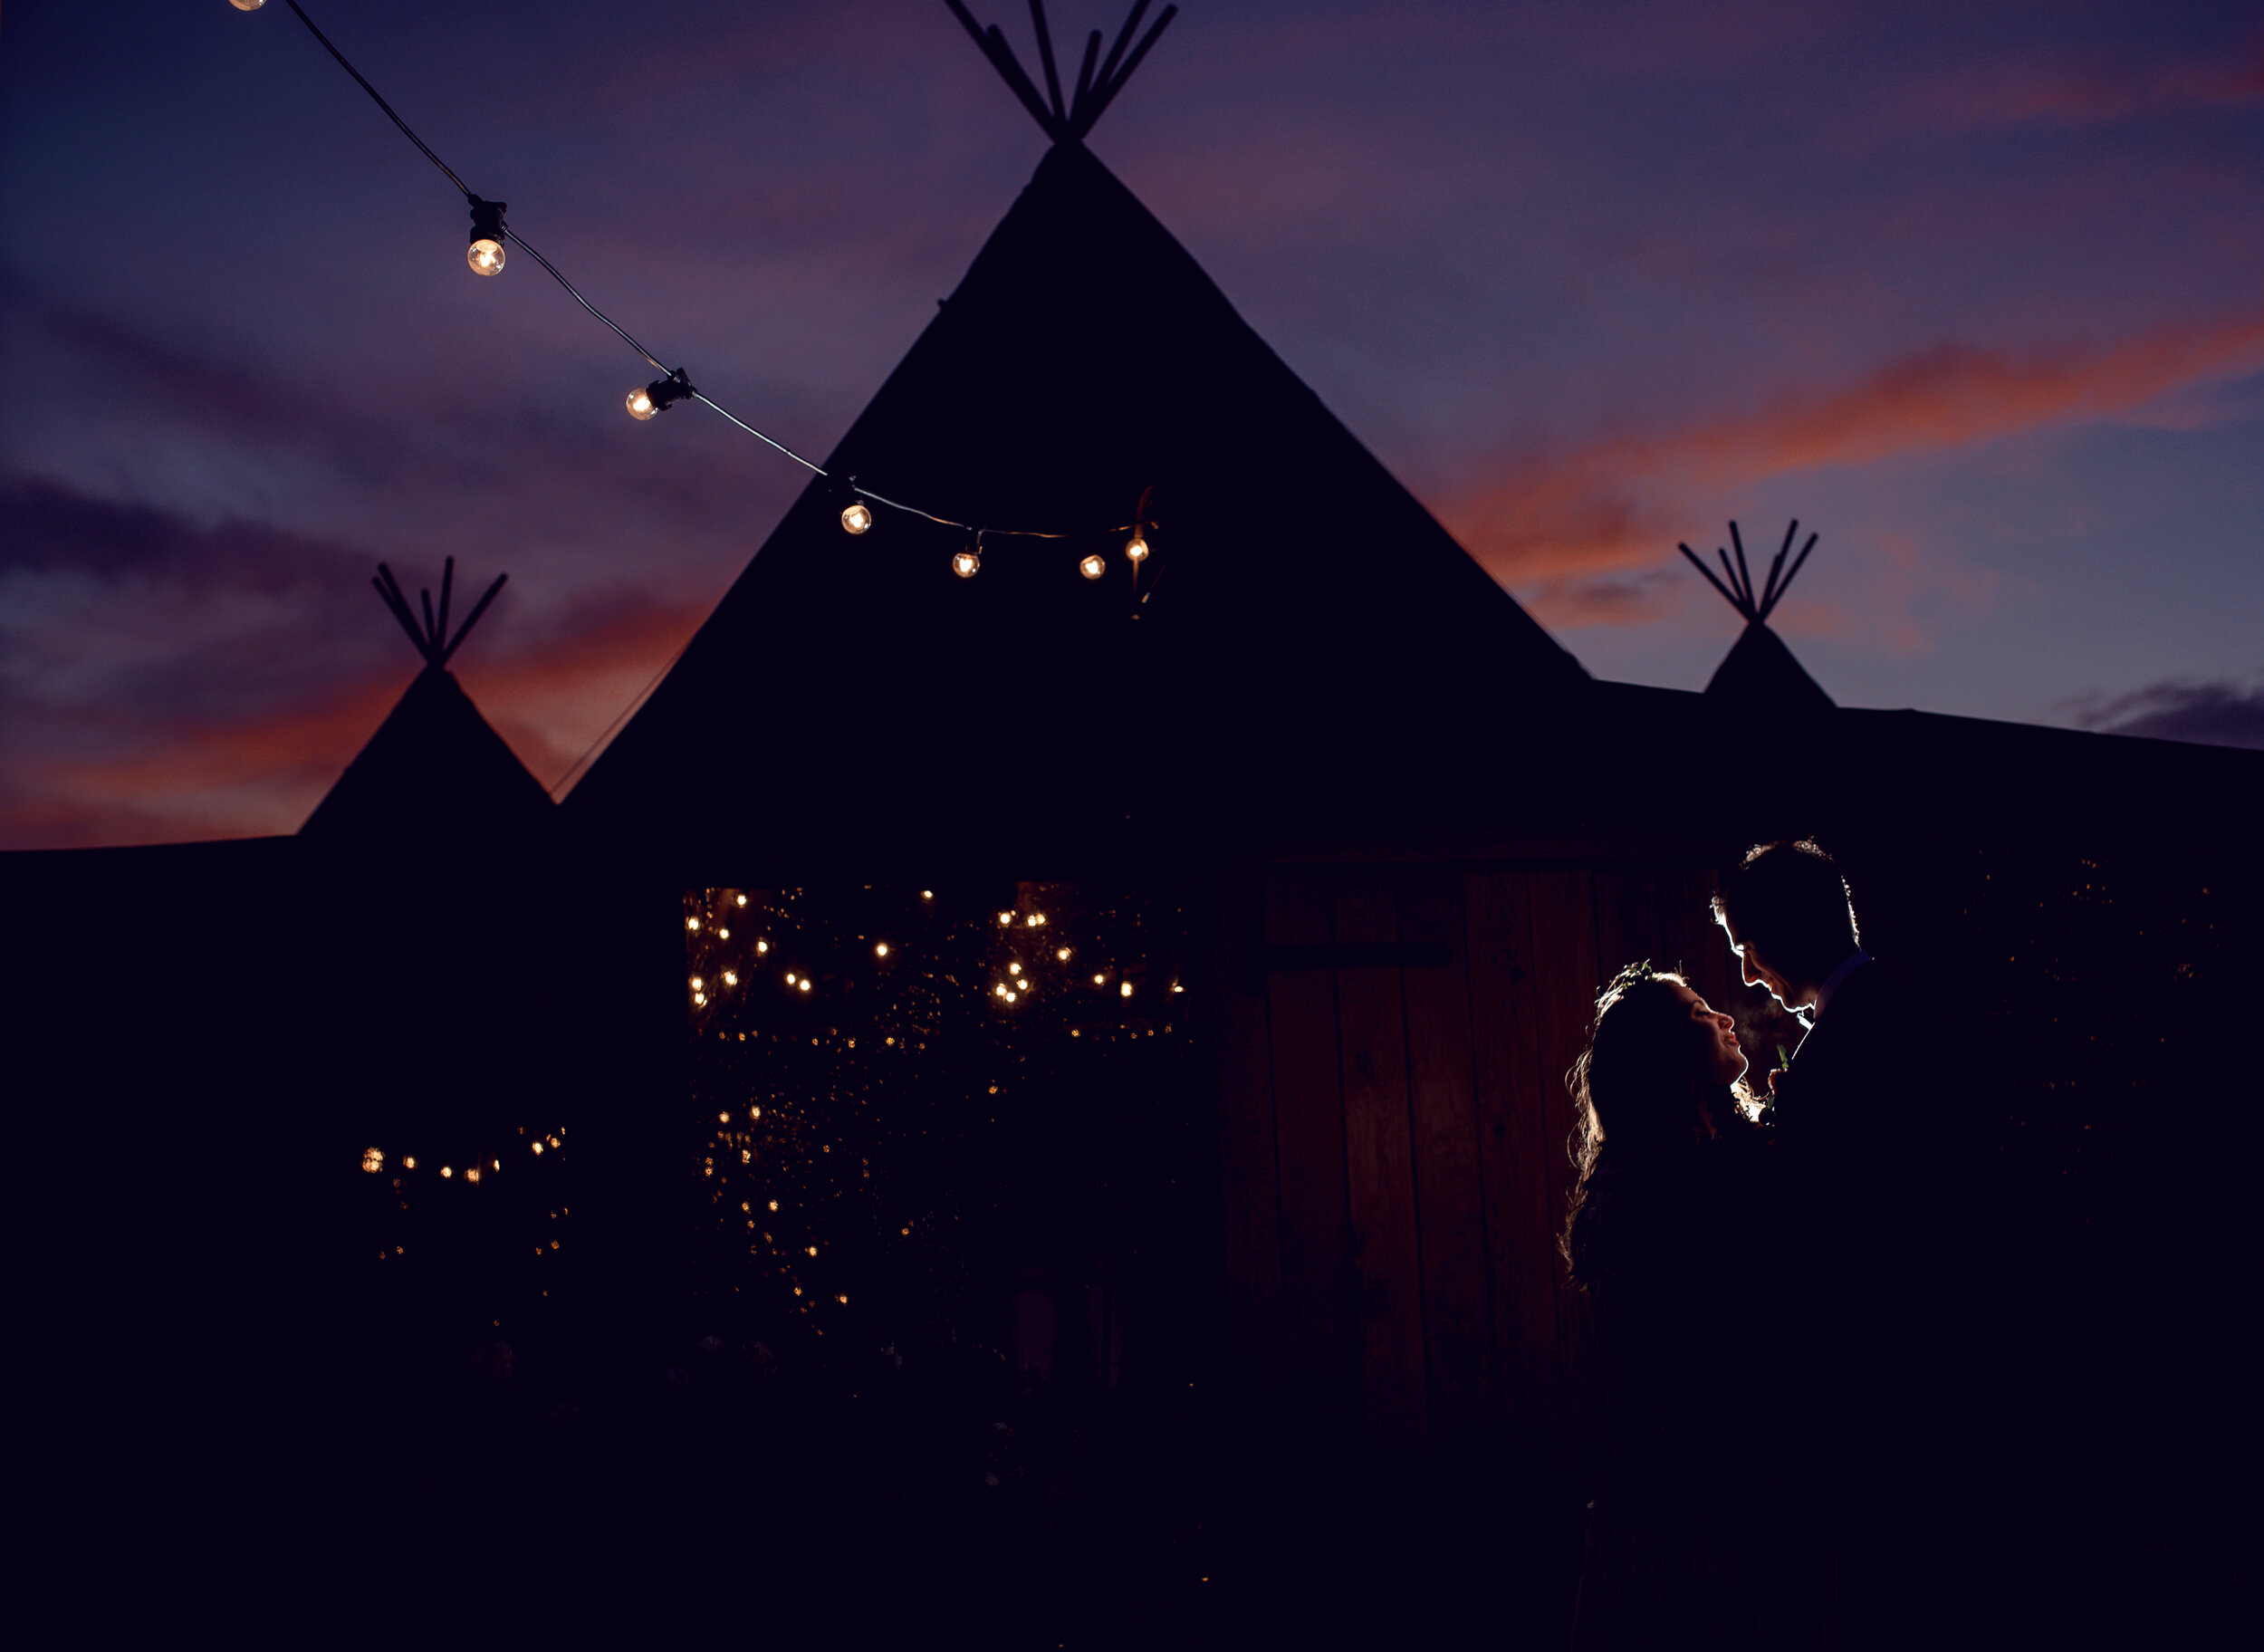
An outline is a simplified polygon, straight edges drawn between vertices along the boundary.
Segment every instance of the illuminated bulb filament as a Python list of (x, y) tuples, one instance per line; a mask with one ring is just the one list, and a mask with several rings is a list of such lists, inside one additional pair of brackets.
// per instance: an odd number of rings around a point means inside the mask
[(628, 393), (626, 402), (627, 409), (632, 418), (641, 422), (651, 419), (659, 409), (647, 388), (640, 387)]
[(1149, 553), (1149, 548), (1141, 533), (1137, 531), (1126, 545), (1126, 555), (1136, 564), (1145, 561)]
[(972, 551), (961, 551), (954, 554), (951, 561), (952, 571), (959, 577), (971, 578), (980, 570), (980, 554)]
[(1099, 554), (1089, 554), (1080, 560), (1079, 566), (1083, 577), (1089, 581), (1101, 579), (1106, 571), (1105, 561)]
[(862, 499), (853, 499), (840, 513), (840, 522), (845, 531), (853, 535), (859, 535), (867, 532), (873, 524), (873, 513)]

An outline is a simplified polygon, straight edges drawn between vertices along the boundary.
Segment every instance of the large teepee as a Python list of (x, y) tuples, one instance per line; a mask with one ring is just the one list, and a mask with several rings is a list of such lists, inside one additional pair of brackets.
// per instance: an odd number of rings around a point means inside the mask
[[(1189, 255), (1081, 141), (1140, 53), (1117, 53), (1049, 107), (997, 38), (977, 35), (1054, 140), (1033, 178), (953, 293), (659, 687), (569, 799), (567, 814), (607, 841), (655, 847), (687, 872), (749, 862), (919, 865), (972, 852), (1053, 868), (1387, 809), (1403, 821), (1452, 792), (1466, 810), (1471, 783), (1530, 789), (1517, 757), (1583, 693), (1587, 674), (1478, 565), (1249, 327)], [(842, 484), (983, 528), (981, 536), (879, 504), (869, 533), (844, 533)], [(1154, 554), (1137, 564), (1126, 554), (1135, 524)]]
[(446, 562), (436, 614), (427, 591), (422, 592), (422, 624), (385, 564), (372, 582), (426, 662), (422, 671), (299, 831), (302, 838), (322, 842), (427, 848), (459, 839), (508, 839), (538, 828), (552, 805), (545, 790), (483, 716), (446, 666), (506, 581), (499, 575), (452, 636), (447, 632), (454, 572), (452, 557)]

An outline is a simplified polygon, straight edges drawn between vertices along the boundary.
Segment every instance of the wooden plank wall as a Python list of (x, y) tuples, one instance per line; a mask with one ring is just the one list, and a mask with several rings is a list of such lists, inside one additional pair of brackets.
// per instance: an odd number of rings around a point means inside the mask
[(1718, 1004), (1727, 984), (1727, 954), (1706, 913), (1711, 875), (1682, 862), (1588, 867), (1273, 867), (1232, 881), (1214, 966), (1228, 1281), (1242, 1368), (1250, 1382), (1300, 1419), (1353, 1428), (1381, 1451), (1455, 1453), (1505, 1446), (1569, 1467), (1589, 1455), (1596, 1436), (1593, 1334), (1584, 1298), (1567, 1285), (1555, 1245), (1571, 1182), (1572, 1103), (1564, 1084), (1601, 982), (1628, 960), (1686, 965), (1699, 992)]

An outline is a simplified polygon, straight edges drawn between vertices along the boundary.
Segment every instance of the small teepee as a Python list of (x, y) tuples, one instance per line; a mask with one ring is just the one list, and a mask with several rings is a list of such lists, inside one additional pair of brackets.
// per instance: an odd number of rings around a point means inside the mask
[(537, 828), (552, 806), (547, 792), (483, 716), (446, 666), (508, 579), (500, 574), (450, 638), (448, 625), (453, 582), (453, 557), (445, 565), (437, 611), (428, 590), (420, 591), (421, 622), (385, 563), (371, 582), (417, 648), (426, 666), (371, 738), (300, 829), (300, 837), (319, 842), (427, 846), (456, 838), (495, 839)]
[(1835, 709), (1835, 704), (1766, 622), (1820, 536), (1813, 531), (1788, 568), (1787, 562), (1799, 523), (1794, 519), (1757, 595), (1736, 522), (1729, 523), (1736, 557), (1718, 547), (1725, 584), (1685, 543), (1677, 548), (1747, 622), (1743, 633), (1715, 671), (1704, 692), (1709, 698), (1768, 708), (1780, 715), (1810, 715)]

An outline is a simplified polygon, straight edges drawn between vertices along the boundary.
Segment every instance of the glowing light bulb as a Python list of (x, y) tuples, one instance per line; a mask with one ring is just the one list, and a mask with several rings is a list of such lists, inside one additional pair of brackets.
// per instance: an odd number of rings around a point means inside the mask
[(1013, 920), (1013, 914), (1010, 911), (999, 913), (999, 919), (1002, 926), (1011, 926)]
[(1149, 554), (1149, 548), (1142, 533), (1137, 530), (1126, 546), (1126, 555), (1136, 564), (1145, 561)]
[(787, 984), (791, 985), (796, 983), (797, 977), (794, 972), (787, 972), (785, 978)]
[(775, 1212), (779, 1209), (779, 1202), (774, 1199), (768, 1201), (768, 1206), (771, 1211)]
[(934, 898), (932, 890), (924, 890), (920, 892), (922, 900), (930, 900)]
[(627, 409), (632, 418), (641, 422), (651, 419), (660, 409), (646, 388), (640, 387), (628, 393), (626, 401)]
[(994, 994), (1002, 998), (1007, 995), (1007, 988), (1002, 983), (994, 986)]
[(719, 1112), (718, 1118), (720, 1122), (724, 1123), (729, 1123), (729, 1116), (728, 1112)]
[(707, 1001), (706, 994), (703, 993), (695, 993), (694, 997), (695, 1005), (704, 1006)]
[(405, 1169), (415, 1170), (417, 1165), (417, 1161), (414, 1157), (405, 1157), (402, 1162)]
[(951, 560), (952, 570), (958, 577), (970, 578), (979, 571), (981, 563), (979, 552), (964, 550), (954, 554)]
[(1079, 566), (1083, 577), (1089, 581), (1101, 579), (1106, 571), (1105, 560), (1099, 554), (1089, 554), (1080, 560)]
[(743, 908), (747, 904), (746, 898), (743, 893), (736, 897), (736, 904)]
[(384, 1160), (384, 1154), (380, 1150), (373, 1147), (365, 1150), (361, 1163), (362, 1169), (367, 1173), (375, 1174), (382, 1170)]
[(1022, 974), (1022, 965), (1018, 963), (1009, 965), (1010, 975), (1019, 975)]
[(1133, 984), (1129, 981), (1120, 984), (1119, 991), (1122, 997), (1127, 998), (1133, 995), (1134, 990)]
[(266, 0), (230, 0), (235, 9), (247, 14), (261, 9)]
[(690, 978), (689, 984), (694, 990), (701, 989), (704, 985), (703, 978), (696, 975)]
[(1071, 956), (1071, 950), (1066, 946), (1057, 949), (1057, 958), (1061, 961), (1068, 961)]
[(767, 941), (759, 939), (756, 945), (758, 955), (766, 954), (768, 950)]
[(840, 523), (845, 531), (853, 535), (859, 535), (868, 531), (873, 524), (873, 513), (862, 499), (854, 499), (840, 512)]
[(885, 942), (876, 944), (876, 956), (884, 957), (887, 956), (889, 949)]
[(1004, 995), (1006, 1002), (1010, 1004), (1016, 1002), (1019, 994), (1012, 991), (1007, 991)]
[(751, 1117), (758, 1120), (762, 1115), (761, 1107), (757, 1106), (751, 1109)]
[(719, 927), (717, 934), (719, 938), (727, 940), (730, 936), (730, 930), (726, 927)]
[(688, 917), (686, 921), (687, 930), (696, 932), (700, 927), (700, 920), (696, 917)]
[(799, 983), (799, 990), (806, 994), (811, 990), (811, 984), (806, 977)]
[(1096, 985), (1105, 984), (1105, 974), (1096, 974), (1093, 977), (1093, 981)]
[(542, 1155), (544, 1148), (544, 1144), (540, 1141), (531, 1144), (532, 1152), (537, 1156)]
[(482, 1173), (480, 1168), (475, 1166), (467, 1168), (465, 1175), (467, 1182), (475, 1184), (480, 1181)]
[(441, 1169), (441, 1174), (444, 1178), (452, 1178), (454, 1173), (451, 1167), (444, 1166)]
[(1029, 927), (1042, 927), (1047, 921), (1045, 915), (1041, 912), (1032, 912), (1027, 920)]
[(725, 971), (723, 975), (723, 981), (727, 985), (734, 986), (737, 985), (737, 977), (734, 972)]
[(477, 275), (489, 276), (500, 274), (505, 263), (505, 232), (503, 220), (506, 208), (504, 203), (486, 201), (475, 196), (468, 198), (472, 226), (467, 257), (468, 265)]
[(819, 1253), (818, 1247), (814, 1245), (806, 1246), (807, 1253), (814, 1257)]

